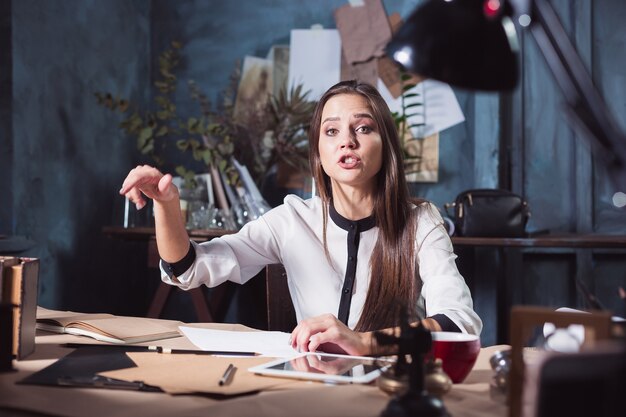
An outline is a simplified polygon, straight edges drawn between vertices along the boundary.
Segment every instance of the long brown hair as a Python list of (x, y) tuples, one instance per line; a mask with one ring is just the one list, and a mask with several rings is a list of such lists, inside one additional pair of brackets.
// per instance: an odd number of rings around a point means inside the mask
[(314, 111), (309, 131), (309, 161), (319, 195), (323, 202), (323, 234), (324, 246), (328, 256), (326, 236), (328, 212), (328, 207), (332, 200), (332, 190), (330, 177), (324, 172), (321, 163), (319, 149), (319, 141), (323, 108), (331, 97), (342, 94), (354, 94), (362, 96), (367, 101), (383, 142), (382, 166), (376, 177), (373, 214), (379, 230), (378, 239), (375, 245), (370, 262), (371, 277), (367, 295), (361, 316), (355, 328), (358, 331), (369, 331), (397, 325), (403, 309), (410, 308), (409, 314), (414, 313), (420, 286), (415, 257), (415, 243), (416, 221), (403, 169), (403, 155), (397, 129), (388, 106), (377, 90), (371, 85), (353, 80), (338, 83), (329, 89), (320, 99)]

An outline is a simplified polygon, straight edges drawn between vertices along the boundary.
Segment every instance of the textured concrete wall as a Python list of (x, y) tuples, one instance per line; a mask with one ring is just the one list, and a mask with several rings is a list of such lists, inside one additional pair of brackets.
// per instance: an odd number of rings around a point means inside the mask
[(12, 81), (11, 14), (11, 1), (0, 2), (0, 234), (11, 234), (13, 230), (12, 219), (12, 156), (13, 152), (12, 135), (12, 118), (11, 113)]
[(145, 249), (137, 245), (124, 246), (102, 236), (101, 227), (110, 223), (117, 191), (128, 167), (138, 162), (134, 143), (122, 137), (117, 127), (119, 118), (97, 105), (93, 93), (102, 90), (142, 97), (148, 85), (149, 63), (150, 3), (145, 1), (47, 1), (28, 0), (12, 2), (12, 119), (13, 233), (30, 237), (37, 246), (26, 254), (41, 259), (40, 304), (49, 307), (88, 310), (108, 310), (116, 312), (143, 313), (147, 307), (146, 284), (140, 278), (145, 259)]

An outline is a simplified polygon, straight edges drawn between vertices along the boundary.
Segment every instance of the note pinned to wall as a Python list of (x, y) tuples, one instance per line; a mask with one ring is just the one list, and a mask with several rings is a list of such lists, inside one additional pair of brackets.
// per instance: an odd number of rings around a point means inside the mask
[[(430, 79), (426, 79), (418, 84), (414, 89), (407, 91), (410, 93), (414, 92), (419, 93), (423, 104), (423, 110), (416, 115), (408, 118), (409, 124), (423, 123), (424, 126), (414, 127), (410, 130), (414, 138), (424, 138), (444, 130), (465, 121), (465, 118), (459, 104), (453, 91), (448, 84)], [(402, 114), (402, 110), (401, 97), (394, 98), (383, 82), (379, 79), (378, 86), (379, 91), (387, 103), (391, 111)]]
[(408, 140), (405, 145), (405, 171), (407, 182), (424, 182), (433, 183), (438, 182), (439, 150), (439, 134), (435, 133), (424, 138)]
[(309, 98), (317, 101), (328, 88), (340, 81), (341, 61), (341, 40), (337, 29), (296, 29), (291, 31), (289, 66), (289, 87), (294, 88), (300, 84), (303, 84), (303, 91), (311, 91)]
[(350, 4), (342, 6), (334, 11), (334, 18), (343, 43), (343, 52), (349, 65), (368, 61), (373, 58), (383, 56), (385, 47), (392, 37), (391, 28), (381, 0), (364, 0), (359, 8)]
[(366, 62), (355, 64), (350, 64), (346, 61), (345, 56), (342, 54), (341, 80), (353, 80), (353, 79), (368, 83), (375, 86), (379, 77), (378, 70), (378, 60), (374, 59)]
[[(418, 83), (414, 88), (407, 91), (407, 93), (414, 93), (418, 96), (409, 98), (410, 102), (416, 101), (420, 103), (421, 107), (411, 107), (407, 112), (412, 114), (407, 121), (408, 125), (413, 125), (405, 135), (403, 139), (403, 146), (406, 154), (405, 163), (405, 171), (408, 182), (438, 182), (439, 148), (439, 132), (465, 121), (464, 116), (454, 93), (449, 85), (431, 79), (427, 79)], [(388, 89), (383, 81), (379, 79), (378, 84), (379, 91), (387, 103), (391, 111), (402, 115), (402, 97), (395, 98)]]
[(234, 116), (235, 120), (241, 123), (246, 123), (250, 120), (253, 120), (257, 115), (262, 114), (268, 98), (273, 92), (273, 61), (252, 56), (246, 56), (244, 60), (240, 82), (238, 88), (234, 110)]
[(273, 45), (268, 54), (267, 59), (272, 62), (273, 68), (273, 95), (277, 97), (279, 96), (281, 90), (284, 90), (288, 84), (289, 60), (290, 49), (288, 45)]

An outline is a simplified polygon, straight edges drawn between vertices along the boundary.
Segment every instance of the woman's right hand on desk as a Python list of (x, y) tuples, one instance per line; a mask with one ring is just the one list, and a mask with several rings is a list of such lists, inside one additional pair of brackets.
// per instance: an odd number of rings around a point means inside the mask
[(163, 174), (156, 168), (146, 165), (140, 165), (130, 171), (124, 181), (120, 190), (120, 194), (125, 196), (136, 205), (137, 209), (141, 209), (147, 204), (144, 195), (156, 201), (163, 202), (171, 201), (178, 196), (178, 190), (172, 182), (172, 176), (169, 174)]
[(291, 346), (300, 352), (311, 352), (320, 351), (331, 353), (346, 354), (356, 356), (361, 356), (371, 353), (372, 345), (372, 332), (357, 332), (350, 329), (332, 314), (324, 314), (319, 316), (306, 319), (301, 321), (292, 332), (291, 337)]

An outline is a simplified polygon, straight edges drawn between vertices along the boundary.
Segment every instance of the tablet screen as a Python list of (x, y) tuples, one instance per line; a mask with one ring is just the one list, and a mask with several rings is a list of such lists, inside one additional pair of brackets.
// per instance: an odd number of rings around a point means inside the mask
[(371, 381), (380, 375), (381, 370), (390, 366), (392, 362), (386, 359), (317, 353), (308, 353), (289, 359), (281, 359), (249, 369), (253, 372), (266, 375), (341, 382), (354, 383), (365, 383)]

